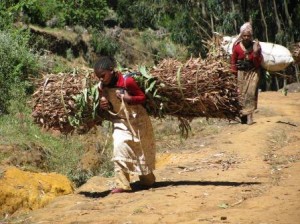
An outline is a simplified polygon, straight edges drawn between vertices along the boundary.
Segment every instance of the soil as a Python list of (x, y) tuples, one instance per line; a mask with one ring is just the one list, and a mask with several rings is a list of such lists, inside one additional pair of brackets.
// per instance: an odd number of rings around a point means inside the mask
[(167, 224), (178, 223), (190, 224), (194, 223), (209, 224), (213, 223), (252, 224), (300, 224), (300, 97), (300, 93), (288, 93), (286, 97), (282, 92), (260, 92), (258, 108), (254, 115), (255, 124), (249, 125), (232, 122), (219, 121), (216, 129), (209, 135), (204, 135), (200, 132), (192, 135), (177, 148), (172, 146), (170, 142), (158, 143), (157, 168), (155, 172), (157, 183), (151, 189), (139, 189), (133, 176), (133, 192), (116, 194), (109, 194), (113, 178), (93, 177), (73, 194), (58, 197), (45, 207), (23, 215), (13, 216), (13, 223), (28, 223), (81, 224), (85, 223), (94, 224), (105, 223), (118, 224), (163, 223)]

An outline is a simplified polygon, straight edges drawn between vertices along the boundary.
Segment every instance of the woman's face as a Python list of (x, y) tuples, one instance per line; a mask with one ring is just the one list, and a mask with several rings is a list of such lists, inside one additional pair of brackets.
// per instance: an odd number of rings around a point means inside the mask
[(242, 34), (242, 41), (244, 46), (246, 47), (250, 45), (252, 41), (252, 33), (249, 31), (244, 31)]
[(113, 75), (113, 71), (111, 70), (107, 70), (97, 69), (99, 70), (95, 70), (95, 72), (96, 76), (100, 79), (99, 80), (103, 82), (103, 84), (107, 85), (109, 84), (111, 80)]

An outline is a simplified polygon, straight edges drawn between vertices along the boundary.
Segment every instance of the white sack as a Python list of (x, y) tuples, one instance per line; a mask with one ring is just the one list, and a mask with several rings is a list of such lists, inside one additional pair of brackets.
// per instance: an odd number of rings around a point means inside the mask
[[(294, 60), (290, 51), (285, 47), (281, 45), (271, 43), (267, 42), (260, 42), (263, 58), (262, 67), (268, 71), (279, 71), (284, 70), (287, 66), (293, 62), (294, 62)], [(232, 54), (232, 50), (233, 44), (237, 38), (237, 35), (236, 37), (224, 36), (221, 45), (224, 50), (231, 55)]]

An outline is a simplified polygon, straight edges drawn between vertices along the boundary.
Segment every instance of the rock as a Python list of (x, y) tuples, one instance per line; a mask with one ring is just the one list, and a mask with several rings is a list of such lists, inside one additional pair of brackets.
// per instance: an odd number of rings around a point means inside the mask
[(1, 169), (0, 176), (0, 217), (4, 217), (6, 215), (10, 215), (16, 212), (23, 211), (33, 210), (45, 206), (55, 198), (59, 196), (73, 193), (74, 189), (70, 180), (66, 177), (62, 175), (55, 173), (34, 173), (21, 170), (15, 167), (5, 167)]

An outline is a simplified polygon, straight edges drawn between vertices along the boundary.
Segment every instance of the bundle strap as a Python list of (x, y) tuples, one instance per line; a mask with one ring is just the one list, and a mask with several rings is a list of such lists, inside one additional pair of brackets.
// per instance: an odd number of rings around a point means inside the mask
[(125, 117), (129, 125), (129, 127), (134, 136), (138, 137), (138, 136), (132, 126), (129, 118), (129, 113), (127, 109), (126, 105), (124, 101), (123, 96), (121, 98), (121, 106), (118, 112), (116, 113), (115, 113), (110, 110), (108, 110), (109, 113), (114, 116), (118, 116), (121, 112), (122, 111), (124, 111), (125, 115)]

